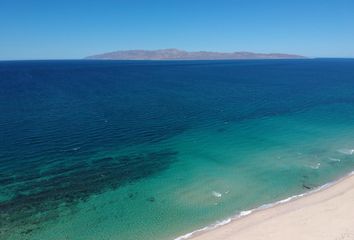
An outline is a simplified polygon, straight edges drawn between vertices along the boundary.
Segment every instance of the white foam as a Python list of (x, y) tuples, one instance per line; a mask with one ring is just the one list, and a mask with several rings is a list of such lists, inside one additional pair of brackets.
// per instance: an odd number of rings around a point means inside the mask
[(254, 212), (257, 211), (270, 208), (278, 205), (283, 204), (302, 197), (309, 195), (327, 188), (335, 184), (340, 181), (344, 178), (349, 176), (354, 175), (354, 171), (352, 171), (341, 179), (325, 184), (311, 191), (297, 195), (292, 196), (282, 200), (276, 202), (265, 204), (253, 209), (242, 211), (236, 215), (230, 218), (223, 220), (202, 228), (196, 230), (176, 238), (173, 240), (182, 240), (187, 239), (201, 232), (208, 231), (212, 230), (216, 228), (227, 224), (233, 221), (249, 215)]
[(215, 224), (202, 228), (186, 234), (179, 237), (175, 238), (175, 240), (180, 240), (187, 239), (196, 234), (197, 233), (205, 231), (214, 229), (221, 226), (225, 225), (231, 222), (232, 220), (232, 218), (228, 218), (228, 219), (221, 221), (215, 223)]
[(346, 155), (353, 155), (354, 151), (354, 149), (339, 149), (338, 152), (339, 152)]
[(342, 160), (338, 158), (334, 158), (330, 157), (328, 159), (331, 161), (335, 162), (339, 162)]
[(249, 210), (245, 211), (241, 211), (239, 215), (239, 217), (247, 216), (248, 215), (252, 213), (252, 210)]
[(317, 164), (310, 166), (310, 168), (315, 169), (319, 169), (321, 164), (322, 163), (317, 163)]
[(222, 197), (222, 194), (218, 192), (214, 191), (212, 191), (212, 195), (218, 198)]

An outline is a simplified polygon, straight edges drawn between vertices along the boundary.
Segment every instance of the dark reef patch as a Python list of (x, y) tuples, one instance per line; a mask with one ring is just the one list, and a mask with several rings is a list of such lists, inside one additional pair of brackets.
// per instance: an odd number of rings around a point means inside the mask
[[(50, 169), (41, 172), (39, 168), (33, 168), (25, 172), (19, 172), (16, 176), (16, 181), (23, 180), (15, 185), (12, 182), (10, 177), (3, 174), (0, 176), (0, 180), (3, 184), (2, 189), (13, 193), (13, 197), (7, 200), (0, 202), (0, 239), (6, 239), (10, 232), (15, 230), (17, 226), (21, 226), (21, 234), (25, 235), (30, 234), (33, 230), (33, 226), (41, 222), (53, 219), (59, 216), (58, 207), (64, 206), (70, 209), (74, 207), (77, 202), (87, 200), (91, 195), (95, 194), (122, 186), (157, 173), (166, 169), (176, 158), (177, 152), (170, 150), (161, 150), (163, 151), (149, 152), (119, 156), (114, 156), (96, 159), (91, 161), (73, 162), (74, 163), (63, 162)], [(137, 192), (128, 194), (129, 199), (135, 199)], [(152, 202), (156, 200), (151, 198), (148, 201)]]
[(151, 202), (155, 202), (156, 198), (155, 200), (155, 197), (151, 197), (147, 198), (147, 201)]

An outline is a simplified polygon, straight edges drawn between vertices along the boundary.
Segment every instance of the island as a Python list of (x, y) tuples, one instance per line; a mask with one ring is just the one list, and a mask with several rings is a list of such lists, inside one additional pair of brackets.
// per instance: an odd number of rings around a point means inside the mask
[(172, 48), (173, 49), (147, 50), (129, 50), (117, 51), (99, 54), (86, 57), (85, 59), (112, 60), (225, 60), (248, 59), (303, 59), (307, 57), (299, 55), (292, 54), (274, 53), (264, 53), (242, 52), (222, 52), (200, 51), (191, 52)]

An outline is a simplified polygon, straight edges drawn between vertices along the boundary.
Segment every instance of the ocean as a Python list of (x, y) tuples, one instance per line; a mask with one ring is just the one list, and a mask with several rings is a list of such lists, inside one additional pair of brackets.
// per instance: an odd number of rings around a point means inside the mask
[(213, 227), (249, 210), (316, 189), (349, 173), (354, 170), (354, 59), (304, 59), (300, 60), (181, 61), (106, 61), (84, 60), (40, 61), (0, 61), (0, 239), (9, 240), (137, 240), (172, 240), (206, 226)]

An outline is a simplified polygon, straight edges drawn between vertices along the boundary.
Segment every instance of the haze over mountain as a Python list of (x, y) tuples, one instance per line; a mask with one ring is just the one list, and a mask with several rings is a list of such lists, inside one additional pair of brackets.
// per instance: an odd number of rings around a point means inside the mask
[(161, 49), (159, 50), (130, 50), (110, 52), (86, 57), (86, 59), (118, 60), (221, 60), (244, 59), (296, 59), (307, 58), (299, 55), (290, 54), (276, 53), (264, 53), (242, 52), (218, 52), (204, 51), (190, 52), (182, 50), (176, 49)]

